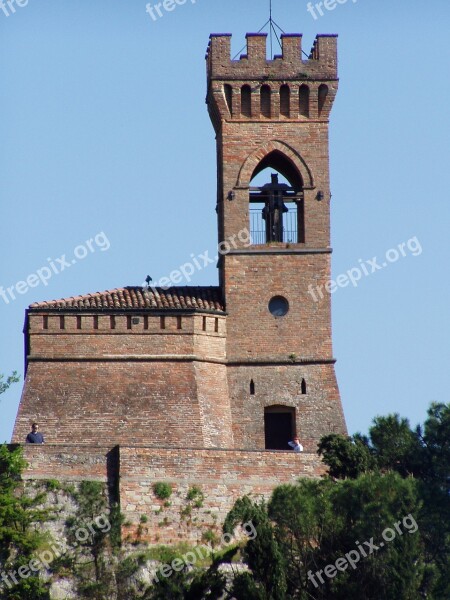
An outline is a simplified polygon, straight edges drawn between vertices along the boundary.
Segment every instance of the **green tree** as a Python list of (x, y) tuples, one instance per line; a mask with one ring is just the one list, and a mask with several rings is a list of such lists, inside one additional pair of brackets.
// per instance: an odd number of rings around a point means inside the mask
[(428, 465), (427, 450), (420, 427), (412, 431), (407, 419), (403, 419), (396, 414), (383, 417), (376, 417), (367, 437), (358, 433), (352, 436), (344, 436), (337, 434), (331, 434), (323, 437), (319, 444), (318, 451), (329, 468), (329, 474), (336, 478), (355, 478), (364, 473), (375, 471), (395, 471), (404, 477), (411, 475), (422, 477)]
[(367, 439), (358, 434), (348, 438), (334, 434), (323, 438), (319, 446), (319, 453), (329, 468), (330, 475), (336, 478), (356, 478), (365, 472), (387, 473), (391, 471), (399, 473), (404, 478), (415, 477), (422, 506), (419, 517), (424, 545), (425, 573), (424, 578), (434, 583), (431, 594), (438, 599), (450, 597), (450, 404), (432, 403), (428, 411), (428, 417), (423, 427), (411, 428), (408, 421), (396, 415), (375, 418)]
[[(420, 597), (424, 574), (420, 533), (396, 532), (395, 539), (370, 554), (370, 543), (377, 545), (387, 527), (393, 527), (409, 515), (408, 525), (414, 522), (420, 508), (416, 485), (412, 479), (406, 480), (393, 473), (386, 475), (371, 473), (354, 480), (338, 481), (327, 479), (320, 481), (301, 480), (298, 484), (281, 486), (275, 490), (267, 509), (245, 499), (245, 507), (238, 503), (228, 517), (226, 529), (255, 516), (258, 537), (248, 543), (245, 557), (252, 574), (236, 578), (232, 596), (248, 600), (283, 600), (288, 599), (347, 600), (352, 597), (361, 600), (412, 600)], [(333, 577), (324, 576), (324, 569), (359, 546), (367, 550), (366, 558), (362, 553), (354, 569), (350, 566), (342, 572), (336, 569)], [(321, 572), (322, 582), (316, 572)]]
[[(145, 600), (215, 600), (223, 597), (226, 586), (226, 581), (224, 576), (218, 570), (220, 561), (213, 563), (209, 569), (202, 571), (198, 569), (192, 571), (186, 566), (181, 570), (177, 572), (173, 572), (170, 577), (160, 577), (158, 582), (154, 583), (140, 599)], [(174, 553), (173, 558), (177, 558)]]
[(77, 507), (75, 515), (65, 520), (68, 549), (52, 566), (57, 573), (67, 571), (76, 579), (78, 598), (101, 600), (113, 595), (116, 589), (116, 580), (114, 571), (115, 561), (111, 544), (111, 524), (109, 507), (103, 484), (95, 481), (82, 481), (77, 490), (72, 491), (72, 495)]
[(274, 532), (265, 503), (258, 504), (254, 503), (246, 496), (237, 501), (225, 520), (223, 532), (232, 534), (237, 525), (252, 522), (257, 534), (255, 538), (249, 541), (245, 547), (243, 556), (245, 561), (252, 571), (254, 580), (259, 585), (254, 585), (249, 577), (245, 575), (238, 579), (239, 590), (237, 589), (235, 594), (238, 599), (242, 598), (268, 600), (284, 600), (287, 589), (285, 559), (282, 550)]
[(370, 444), (378, 466), (381, 470), (393, 470), (404, 476), (414, 475), (421, 477), (426, 466), (426, 451), (421, 435), (421, 429), (411, 430), (408, 420), (401, 417), (397, 414), (381, 417), (375, 417), (373, 426), (369, 430)]
[(319, 444), (318, 451), (329, 468), (329, 476), (337, 478), (355, 478), (366, 472), (373, 470), (376, 465), (376, 460), (370, 447), (368, 439), (362, 436), (358, 435), (351, 437), (335, 434), (330, 434), (322, 438)]
[(18, 577), (18, 571), (20, 567), (27, 567), (31, 559), (36, 557), (38, 549), (44, 546), (48, 541), (38, 530), (39, 524), (46, 521), (51, 517), (49, 511), (41, 508), (46, 493), (26, 494), (21, 476), (22, 472), (26, 465), (21, 448), (10, 448), (6, 445), (0, 445), (0, 570), (6, 577), (0, 590), (0, 600), (48, 600), (48, 586), (41, 581), (36, 573), (28, 571), (28, 577)]
[(428, 410), (428, 417), (424, 427), (424, 434), (423, 438), (427, 452), (428, 464), (429, 468), (425, 474), (425, 478), (434, 482), (439, 489), (447, 496), (450, 494), (450, 404), (443, 404), (433, 403)]
[(450, 598), (450, 405), (434, 403), (430, 407), (424, 429), (423, 439), (426, 451), (425, 456), (423, 473), (421, 479), (421, 494), (424, 506), (422, 513), (423, 529), (426, 542), (426, 554), (427, 562), (430, 571), (436, 573), (436, 581), (434, 592), (436, 598)]
[(14, 383), (19, 382), (20, 378), (17, 372), (15, 371), (8, 377), (7, 378), (5, 382), (4, 378), (4, 374), (0, 374), (0, 395), (7, 391), (8, 388)]

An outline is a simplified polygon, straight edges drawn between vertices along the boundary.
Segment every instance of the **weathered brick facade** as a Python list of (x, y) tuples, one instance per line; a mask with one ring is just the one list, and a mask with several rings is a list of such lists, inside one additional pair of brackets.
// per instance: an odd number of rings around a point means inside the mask
[[(300, 477), (313, 478), (321, 475), (326, 471), (313, 454), (297, 454), (289, 452), (170, 448), (84, 446), (72, 445), (47, 445), (43, 447), (27, 446), (24, 453), (29, 466), (24, 475), (25, 479), (55, 479), (55, 473), (62, 480), (73, 483), (88, 480), (100, 481), (109, 486), (109, 492), (112, 498), (119, 497), (126, 524), (123, 528), (124, 539), (128, 535), (153, 544), (172, 544), (182, 541), (201, 544), (203, 533), (210, 531), (220, 535), (220, 528), (234, 501), (245, 494), (250, 494), (256, 499), (268, 499), (275, 486), (285, 483), (293, 483)], [(169, 503), (158, 498), (153, 488), (155, 482), (169, 483), (172, 490)], [(201, 502), (189, 502), (189, 493), (194, 487), (202, 492)], [(140, 525), (145, 516), (145, 526)]]
[[(197, 480), (205, 485), (208, 510), (217, 509), (221, 518), (237, 496), (247, 491), (267, 495), (277, 483), (290, 481), (301, 475), (318, 476), (323, 470), (315, 453), (321, 435), (346, 430), (334, 369), (331, 328), (331, 300), (327, 293), (316, 302), (307, 289), (330, 280), (330, 196), (328, 138), (329, 115), (338, 86), (336, 36), (318, 36), (308, 61), (301, 58), (301, 35), (283, 35), (283, 55), (266, 60), (266, 34), (248, 34), (248, 54), (233, 62), (230, 57), (230, 35), (212, 35), (207, 53), (208, 107), (217, 137), (218, 179), (218, 246), (229, 250), (219, 259), (220, 287), (158, 289), (128, 288), (33, 305), (27, 310), (26, 329), (27, 374), (12, 441), (22, 443), (32, 421), (39, 421), (51, 447), (32, 449), (31, 471), (40, 477), (40, 451), (55, 468), (52, 476), (67, 478), (72, 443), (82, 447), (83, 463), (120, 445), (120, 496), (123, 509), (133, 521), (155, 503), (150, 490), (154, 480), (171, 481), (182, 490)], [(298, 229), (291, 239), (267, 239), (270, 220), (266, 220), (266, 241), (251, 241), (241, 233), (250, 229), (252, 179), (267, 167), (277, 170), (292, 185)], [(162, 535), (154, 523), (147, 535), (149, 540), (175, 541), (175, 529), (168, 527)], [(287, 451), (287, 442), (296, 432), (304, 442), (305, 454), (296, 457)], [(275, 296), (287, 300), (288, 310), (283, 316), (269, 311), (269, 303)], [(269, 428), (282, 445), (270, 445)], [(106, 478), (114, 477), (114, 461), (110, 463)]]
[[(22, 441), (29, 428), (30, 419), (40, 421), (50, 443), (112, 444), (141, 444), (179, 446), (181, 440), (187, 445), (201, 447), (233, 447), (230, 407), (228, 397), (225, 357), (226, 317), (218, 311), (215, 315), (183, 314), (172, 316), (169, 309), (167, 315), (144, 315), (139, 311), (131, 311), (129, 315), (116, 310), (104, 309), (111, 314), (90, 314), (92, 310), (85, 310), (80, 325), (77, 314), (67, 314), (67, 310), (44, 312), (40, 308), (30, 311), (28, 318), (29, 362), (22, 401), (16, 423), (13, 441)], [(133, 318), (140, 322), (133, 324)]]
[[(345, 428), (340, 399), (334, 373), (331, 331), (331, 299), (327, 294), (317, 303), (308, 291), (309, 286), (323, 285), (330, 280), (330, 197), (328, 138), (328, 120), (338, 85), (336, 36), (317, 36), (309, 61), (301, 60), (301, 35), (282, 35), (283, 55), (271, 61), (266, 61), (266, 33), (247, 36), (247, 54), (237, 61), (230, 61), (230, 35), (212, 35), (208, 52), (208, 105), (217, 136), (219, 241), (238, 238), (238, 233), (249, 226), (249, 195), (252, 178), (264, 167), (272, 167), (300, 186), (303, 196), (304, 238), (290, 243), (276, 242), (233, 249), (222, 258), (221, 281), (227, 309), (227, 356), (234, 438), (237, 445), (258, 448), (264, 440), (264, 408), (274, 404), (295, 407), (295, 430), (313, 452), (321, 435), (331, 431), (344, 432)], [(282, 318), (272, 316), (267, 305), (273, 296), (283, 296), (289, 303), (289, 312)], [(262, 87), (270, 89), (270, 106), (263, 107)], [(250, 89), (251, 103), (245, 110), (243, 88)], [(300, 389), (302, 378), (307, 383), (307, 393), (302, 395)], [(253, 381), (256, 393), (249, 397), (249, 385)]]

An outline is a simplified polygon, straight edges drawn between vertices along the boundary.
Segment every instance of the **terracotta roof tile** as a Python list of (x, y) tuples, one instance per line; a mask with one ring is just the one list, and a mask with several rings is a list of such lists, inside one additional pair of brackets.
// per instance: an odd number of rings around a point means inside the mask
[(92, 310), (105, 309), (168, 310), (181, 310), (186, 309), (191, 310), (224, 311), (220, 287), (175, 287), (164, 290), (160, 288), (124, 287), (104, 292), (100, 292), (51, 301), (45, 301), (31, 304), (29, 309), (36, 310)]

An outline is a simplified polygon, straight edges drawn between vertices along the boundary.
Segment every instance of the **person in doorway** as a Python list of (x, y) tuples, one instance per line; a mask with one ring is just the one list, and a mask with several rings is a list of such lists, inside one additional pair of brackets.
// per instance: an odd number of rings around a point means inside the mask
[(32, 425), (31, 432), (27, 435), (26, 439), (26, 443), (33, 444), (44, 444), (45, 440), (44, 441), (44, 436), (38, 431), (39, 427), (38, 423), (33, 423)]
[(298, 453), (303, 452), (303, 447), (301, 443), (300, 442), (298, 437), (294, 437), (293, 441), (288, 442), (288, 444), (293, 450), (293, 451)]

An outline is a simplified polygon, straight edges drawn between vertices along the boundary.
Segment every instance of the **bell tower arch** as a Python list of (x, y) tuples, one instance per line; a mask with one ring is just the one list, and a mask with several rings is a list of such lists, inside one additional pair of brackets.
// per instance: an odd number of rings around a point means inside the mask
[[(314, 451), (321, 436), (332, 431), (346, 432), (334, 367), (331, 333), (331, 301), (329, 293), (315, 298), (307, 291), (330, 281), (331, 250), (330, 241), (329, 118), (338, 87), (337, 66), (337, 35), (318, 35), (308, 58), (302, 59), (302, 35), (282, 34), (282, 54), (266, 60), (267, 33), (247, 34), (247, 52), (237, 60), (231, 60), (231, 34), (211, 34), (207, 53), (208, 109), (216, 133), (218, 172), (217, 206), (219, 243), (234, 238), (233, 249), (219, 261), (220, 283), (227, 310), (227, 353), (229, 386), (232, 404), (235, 444), (245, 448), (264, 448), (265, 428), (265, 411), (268, 406), (285, 406), (289, 414), (295, 414), (294, 430), (305, 443), (305, 448)], [(272, 170), (266, 182), (255, 185), (253, 179), (268, 169)], [(249, 381), (253, 381), (255, 393), (248, 394)]]

